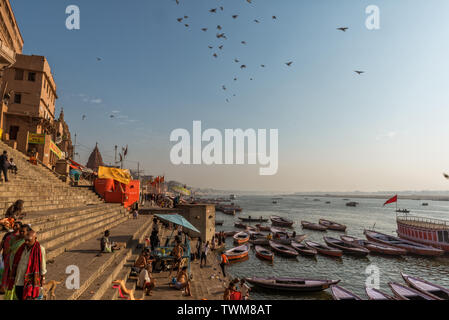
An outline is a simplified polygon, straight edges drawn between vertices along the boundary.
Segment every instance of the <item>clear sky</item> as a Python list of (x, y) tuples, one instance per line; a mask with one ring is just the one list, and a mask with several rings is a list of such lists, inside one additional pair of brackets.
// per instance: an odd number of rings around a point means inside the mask
[[(168, 179), (175, 179), (194, 186), (246, 190), (311, 191), (352, 191), (447, 189), (449, 182), (442, 177), (442, 171), (449, 171), (449, 127), (449, 39), (448, 1), (388, 0), (253, 0), (251, 5), (244, 0), (181, 0), (178, 6), (174, 0), (134, 0), (130, 1), (102, 0), (50, 0), (28, 1), (11, 0), (25, 42), (24, 54), (46, 55), (53, 70), (58, 88), (57, 110), (63, 107), (72, 135), (77, 134), (79, 161), (84, 162), (97, 141), (106, 163), (113, 160), (114, 146), (129, 145), (129, 167), (134, 169), (138, 160), (146, 174), (165, 174)], [(197, 166), (175, 166), (170, 163), (170, 132), (178, 127), (192, 130), (192, 120), (201, 120), (204, 128), (279, 129), (279, 170), (275, 176), (259, 176), (259, 165)], [(77, 4), (81, 11), (81, 30), (70, 31), (65, 28), (66, 6)], [(365, 26), (367, 5), (377, 5), (380, 9), (380, 30), (369, 31)], [(216, 39), (217, 25), (221, 25), (228, 40)], [(175, 19), (185, 16), (188, 29)], [(213, 15), (208, 9), (225, 7)], [(350, 27), (345, 33), (335, 29), (344, 26)], [(246, 64), (248, 69), (240, 70), (240, 63)], [(353, 70), (365, 70), (360, 77)], [(285, 65), (289, 60), (294, 62), (290, 68)]]

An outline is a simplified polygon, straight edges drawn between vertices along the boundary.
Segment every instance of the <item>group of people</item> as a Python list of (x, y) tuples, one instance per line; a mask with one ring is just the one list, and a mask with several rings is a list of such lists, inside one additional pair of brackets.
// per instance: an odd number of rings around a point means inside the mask
[(24, 224), (19, 221), (15, 221), (12, 231), (5, 234), (0, 244), (1, 260), (3, 267), (0, 278), (0, 291), (5, 294), (5, 300), (38, 300), (43, 298), (43, 291), (42, 287), (45, 285), (46, 265), (46, 254), (45, 249), (37, 240), (37, 232), (32, 229), (30, 225)]
[(0, 180), (3, 181), (1, 174), (3, 173), (5, 182), (9, 182), (8, 177), (8, 173), (7, 175), (8, 170), (17, 175), (18, 169), (16, 164), (15, 163), (13, 158), (9, 158), (6, 149), (0, 156)]
[(224, 293), (223, 299), (226, 300), (249, 300), (249, 293), (251, 289), (249, 287), (244, 279), (240, 280), (236, 278), (230, 282)]
[(196, 248), (197, 250), (196, 255), (196, 259), (199, 259), (200, 261), (200, 268), (204, 267), (202, 266), (207, 266), (207, 256), (209, 252), (210, 248), (210, 246), (209, 241), (203, 242), (203, 241), (200, 236), (197, 242)]
[(17, 200), (9, 207), (5, 213), (5, 214), (4, 218), (0, 219), (0, 229), (2, 228), (10, 232), (13, 228), (15, 220), (16, 221), (22, 220), (26, 215), (27, 214), (23, 211), (24, 205), (24, 201), (22, 200)]
[(151, 291), (155, 288), (155, 280), (152, 275), (153, 268), (153, 264), (155, 260), (148, 248), (145, 248), (134, 264), (133, 271), (137, 273), (138, 275), (137, 288), (144, 290), (147, 297), (152, 295)]

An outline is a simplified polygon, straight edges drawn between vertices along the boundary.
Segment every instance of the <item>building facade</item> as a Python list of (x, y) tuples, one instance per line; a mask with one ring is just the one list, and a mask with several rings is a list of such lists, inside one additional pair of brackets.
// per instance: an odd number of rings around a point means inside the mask
[[(4, 126), (4, 115), (8, 109), (8, 98), (10, 90), (8, 90), (8, 86), (3, 86), (3, 78), (4, 72), (16, 62), (16, 54), (21, 54), (23, 49), (24, 42), (10, 4), (9, 0), (0, 0), (0, 88), (2, 88), (1, 92), (0, 90), (0, 132)], [(1, 131), (0, 136), (3, 135)]]
[[(56, 89), (56, 85), (52, 75), (50, 66), (46, 58), (42, 56), (17, 54), (15, 64), (4, 71), (1, 90), (9, 93), (7, 110), (4, 114), (3, 129), (3, 134), (2, 139), (12, 147), (26, 154), (32, 151), (36, 151), (39, 159), (43, 164), (49, 167), (54, 166), (57, 160), (64, 157), (63, 153), (56, 145), (55, 141), (57, 137), (63, 133), (63, 124), (55, 122), (55, 105), (57, 97)], [(43, 139), (30, 139), (30, 134), (34, 135)]]

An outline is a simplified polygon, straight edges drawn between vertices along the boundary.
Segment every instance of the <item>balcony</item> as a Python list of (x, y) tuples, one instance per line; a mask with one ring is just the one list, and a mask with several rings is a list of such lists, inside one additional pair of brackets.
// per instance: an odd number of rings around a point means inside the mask
[(0, 40), (0, 69), (3, 69), (4, 67), (8, 67), (14, 64), (15, 62), (15, 54), (14, 50), (10, 49), (4, 42)]

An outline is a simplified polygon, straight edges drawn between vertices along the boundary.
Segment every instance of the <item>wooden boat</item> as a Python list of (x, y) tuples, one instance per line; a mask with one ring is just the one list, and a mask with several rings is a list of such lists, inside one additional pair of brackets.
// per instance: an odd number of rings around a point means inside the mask
[(335, 222), (324, 219), (319, 219), (319, 224), (325, 226), (330, 230), (341, 231), (345, 231), (347, 227), (345, 225)]
[(292, 240), (291, 245), (299, 254), (306, 256), (314, 256), (318, 253), (316, 249), (307, 247), (306, 245), (293, 241)]
[(286, 245), (292, 245), (290, 244), (294, 241), (299, 243), (306, 239), (307, 237), (307, 235), (305, 234), (297, 235), (293, 237), (293, 234), (289, 233), (289, 234), (288, 238), (284, 238), (274, 239), (276, 242)]
[(273, 277), (275, 278), (263, 278), (253, 277), (244, 279), (249, 283), (256, 286), (268, 289), (273, 289), (277, 291), (314, 292), (322, 291), (340, 282), (340, 280), (317, 280), (313, 279), (293, 278)]
[(433, 297), (423, 293), (417, 290), (394, 282), (387, 283), (390, 287), (395, 296), (396, 297), (400, 300), (438, 300)]
[(284, 245), (281, 244), (273, 241), (269, 241), (269, 244), (272, 249), (277, 253), (284, 256), (289, 257), (294, 257), (298, 256), (298, 252), (291, 247)]
[(369, 298), (369, 300), (396, 300), (396, 299), (376, 289), (366, 287), (365, 289), (366, 293)]
[(346, 206), (352, 207), (356, 207), (358, 204), (358, 202), (349, 202), (345, 204), (347, 205)]
[(337, 285), (332, 285), (331, 287), (330, 285), (331, 292), (334, 299), (335, 300), (362, 300), (360, 297), (349, 291)]
[(368, 249), (371, 254), (377, 254), (395, 256), (399, 256), (407, 254), (407, 251), (403, 249), (383, 244), (377, 243), (362, 239), (360, 239), (350, 236), (340, 236), (340, 238), (343, 242)]
[(331, 237), (323, 237), (324, 240), (326, 244), (332, 247), (342, 250), (344, 253), (349, 254), (361, 256), (365, 256), (369, 254), (369, 250), (365, 248), (356, 246), (346, 243), (341, 240)]
[(269, 240), (266, 238), (259, 238), (251, 239), (250, 237), (249, 243), (253, 244), (254, 245), (265, 246), (269, 246)]
[(294, 221), (284, 218), (277, 216), (271, 216), (270, 219), (272, 223), (273, 226), (290, 227), (293, 225)]
[(250, 236), (250, 239), (261, 238), (266, 238), (267, 236), (267, 235), (258, 231), (254, 231), (248, 230), (247, 231)]
[(222, 226), (224, 222), (223, 220), (215, 220), (215, 225), (218, 226)]
[(247, 226), (246, 229), (248, 232), (258, 232), (257, 228), (251, 226)]
[[(236, 212), (236, 210), (226, 209), (222, 209), (221, 211), (225, 214), (227, 215), (231, 215), (235, 216)], [(216, 210), (219, 211), (220, 211), (220, 210)]]
[(243, 222), (268, 222), (268, 219), (260, 217), (260, 218), (244, 217), (240, 217), (237, 219), (239, 219)]
[(260, 224), (256, 224), (256, 227), (261, 231), (270, 231), (270, 227), (268, 226), (263, 226)]
[(249, 234), (248, 234), (244, 232), (239, 232), (233, 236), (234, 240), (234, 242), (238, 244), (242, 244), (248, 242), (250, 238)]
[(441, 286), (416, 277), (413, 277), (403, 273), (400, 273), (402, 277), (407, 284), (413, 288), (434, 298), (440, 300), (449, 300), (449, 289), (445, 288)]
[(243, 245), (241, 246), (235, 247), (229, 250), (225, 251), (225, 253), (224, 253), (229, 260), (232, 261), (240, 260), (245, 258), (248, 257), (249, 248), (247, 245)]
[(426, 256), (439, 256), (444, 254), (443, 250), (421, 244), (391, 236), (385, 234), (370, 230), (365, 230), (364, 233), (368, 240), (400, 248), (405, 249), (409, 253)]
[(335, 248), (331, 248), (325, 245), (312, 241), (305, 241), (305, 245), (309, 248), (314, 249), (318, 251), (318, 253), (325, 255), (336, 257), (341, 257), (343, 253), (341, 250)]
[(234, 222), (234, 227), (242, 229), (245, 229), (245, 231), (248, 226), (247, 225), (242, 223), (236, 222), (235, 224)]
[(273, 261), (274, 259), (274, 254), (270, 250), (266, 249), (261, 246), (255, 245), (256, 256), (264, 260)]
[(319, 224), (313, 223), (306, 221), (301, 221), (301, 224), (304, 229), (307, 229), (319, 231), (326, 231), (328, 228), (325, 226)]

